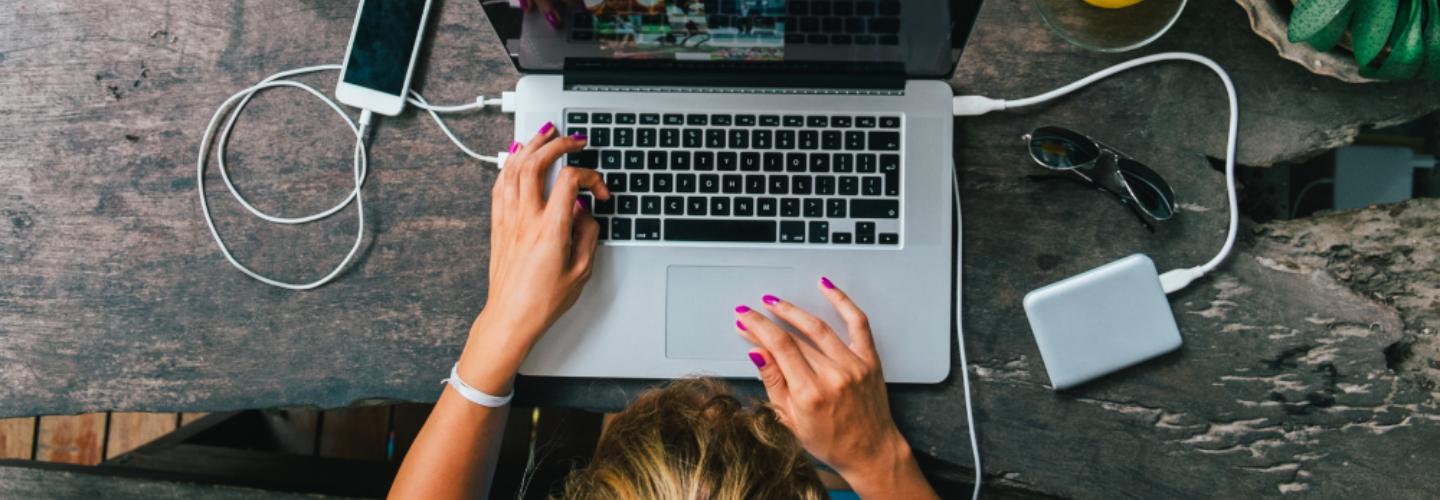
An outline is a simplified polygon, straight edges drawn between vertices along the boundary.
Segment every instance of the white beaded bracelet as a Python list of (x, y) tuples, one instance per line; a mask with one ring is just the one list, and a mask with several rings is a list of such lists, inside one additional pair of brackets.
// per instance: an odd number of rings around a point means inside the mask
[(456, 391), (460, 396), (477, 405), (493, 408), (498, 408), (509, 404), (514, 394), (513, 388), (510, 394), (503, 396), (494, 396), (474, 388), (465, 383), (458, 375), (458, 363), (453, 365), (449, 378), (442, 380), (441, 383), (449, 383)]

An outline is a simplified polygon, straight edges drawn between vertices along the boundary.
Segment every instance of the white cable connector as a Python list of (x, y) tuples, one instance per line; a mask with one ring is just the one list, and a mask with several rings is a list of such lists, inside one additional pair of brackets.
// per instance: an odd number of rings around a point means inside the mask
[[(363, 241), (365, 230), (362, 188), (368, 173), (367, 150), (364, 142), (372, 117), (371, 111), (362, 110), (358, 124), (329, 96), (307, 84), (286, 78), (307, 73), (341, 70), (341, 65), (320, 65), (279, 72), (266, 78), (255, 85), (235, 93), (218, 107), (204, 133), (197, 157), (197, 187), (202, 214), (213, 238), (225, 258), (231, 265), (245, 274), (268, 285), (293, 290), (309, 290), (330, 282), (344, 270), (355, 257)], [(282, 217), (261, 211), (242, 196), (231, 180), (224, 160), (229, 136), (243, 109), (259, 91), (279, 87), (299, 88), (319, 98), (340, 116), (354, 133), (356, 143), (353, 156), (354, 186), (345, 198), (327, 210), (300, 217)], [(217, 229), (210, 211), (204, 183), (207, 156), (213, 147), (221, 177), (232, 197), (254, 216), (268, 222), (287, 225), (297, 225), (328, 218), (353, 203), (357, 206), (357, 230), (355, 240), (345, 257), (328, 273), (319, 279), (308, 283), (292, 283), (269, 278), (243, 265), (232, 254)], [(479, 97), (473, 102), (454, 106), (437, 106), (429, 104), (419, 93), (412, 91), (408, 102), (428, 112), (448, 138), (465, 153), (473, 158), (501, 165), (503, 157), (480, 155), (469, 149), (452, 132), (438, 114), (482, 109), (488, 106), (501, 105), (502, 109), (515, 107), (513, 93), (499, 99)]]
[(1056, 89), (1036, 96), (1014, 100), (995, 99), (979, 95), (958, 96), (954, 98), (952, 105), (955, 116), (979, 116), (987, 113), (1041, 104), (1066, 95), (1117, 73), (1140, 66), (1163, 61), (1186, 61), (1198, 63), (1212, 70), (1221, 80), (1224, 85), (1229, 102), (1229, 118), (1227, 138), (1225, 175), (1229, 210), (1229, 226), (1224, 244), (1219, 252), (1211, 259), (1200, 266), (1171, 270), (1160, 276), (1162, 287), (1167, 294), (1183, 289), (1195, 280), (1213, 270), (1228, 257), (1232, 250), (1238, 233), (1239, 217), (1235, 176), (1235, 155), (1238, 131), (1238, 100), (1232, 80), (1222, 67), (1209, 58), (1197, 54), (1180, 52), (1168, 52), (1141, 57), (1112, 66)]

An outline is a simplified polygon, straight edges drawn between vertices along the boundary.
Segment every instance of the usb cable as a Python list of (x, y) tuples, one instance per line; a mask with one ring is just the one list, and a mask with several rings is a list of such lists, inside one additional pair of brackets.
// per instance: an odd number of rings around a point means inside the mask
[[(371, 124), (372, 112), (362, 109), (358, 123), (333, 99), (310, 85), (287, 78), (299, 75), (325, 71), (340, 71), (341, 65), (319, 65), (279, 72), (264, 79), (255, 85), (235, 93), (218, 107), (206, 128), (197, 156), (197, 188), (202, 213), (211, 234), (227, 261), (243, 273), (265, 284), (291, 290), (310, 290), (330, 282), (350, 264), (364, 240), (364, 214), (362, 190), (368, 171), (365, 136)], [(224, 161), (229, 136), (243, 109), (259, 91), (282, 87), (299, 88), (320, 99), (343, 119), (355, 135), (353, 162), (354, 187), (343, 200), (327, 210), (299, 217), (285, 217), (264, 212), (249, 202), (234, 186)], [(254, 216), (271, 223), (286, 225), (298, 225), (325, 219), (354, 203), (357, 214), (357, 228), (354, 243), (343, 259), (326, 275), (312, 282), (296, 283), (273, 279), (247, 267), (236, 259), (217, 230), (211, 214), (204, 183), (206, 160), (213, 142), (219, 143), (214, 146), (217, 165), (222, 179), (233, 198)], [(464, 145), (447, 126), (439, 114), (478, 110), (498, 104), (505, 112), (514, 112), (514, 92), (505, 92), (499, 99), (479, 97), (473, 102), (454, 106), (434, 106), (413, 89), (407, 102), (428, 112), (445, 135), (460, 149), (470, 157), (499, 166), (503, 163), (504, 157), (481, 155)]]
[(977, 116), (992, 112), (1037, 105), (1066, 95), (1112, 75), (1140, 66), (1165, 61), (1188, 61), (1201, 64), (1212, 70), (1220, 79), (1224, 85), (1229, 102), (1229, 115), (1225, 171), (1229, 210), (1229, 226), (1225, 241), (1220, 250), (1211, 260), (1198, 266), (1171, 270), (1159, 275), (1162, 288), (1166, 294), (1181, 290), (1197, 279), (1218, 267), (1230, 254), (1237, 236), (1239, 221), (1234, 165), (1238, 128), (1238, 101), (1233, 83), (1228, 74), (1214, 61), (1198, 54), (1179, 52), (1167, 52), (1137, 58), (1102, 70), (1057, 89), (1036, 96), (1014, 100), (995, 99), (976, 95), (956, 96), (952, 104), (954, 116)]

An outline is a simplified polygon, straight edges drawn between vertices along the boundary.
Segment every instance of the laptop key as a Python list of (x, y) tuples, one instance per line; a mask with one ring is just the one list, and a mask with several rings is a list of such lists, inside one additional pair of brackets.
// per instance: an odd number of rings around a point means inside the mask
[(866, 143), (866, 137), (864, 132), (860, 131), (845, 131), (844, 149), (853, 151), (858, 150), (864, 150)]
[(802, 221), (782, 221), (780, 224), (780, 241), (786, 243), (803, 243), (805, 240), (805, 223)]
[(683, 197), (679, 196), (666, 196), (663, 201), (663, 211), (665, 215), (684, 215), (685, 209), (685, 201)]
[(703, 133), (702, 129), (687, 128), (683, 130), (683, 144), (685, 148), (700, 148), (703, 144)]
[(761, 170), (760, 158), (761, 158), (759, 153), (751, 152), (740, 153), (740, 161), (739, 166), (741, 171), (748, 171), (752, 172)]
[(606, 128), (590, 128), (589, 145), (593, 147), (608, 147), (610, 144), (610, 129)]
[(741, 242), (772, 243), (776, 241), (776, 220), (710, 219), (665, 219), (664, 224), (664, 240), (670, 241), (713, 242)]
[(592, 123), (599, 124), (609, 124), (613, 121), (611, 113), (600, 113), (592, 113), (590, 117)]
[(786, 171), (791, 172), (805, 172), (807, 166), (805, 153), (791, 153), (786, 155)]
[(670, 170), (690, 170), (691, 155), (688, 151), (672, 151), (670, 154)]
[(738, 163), (737, 154), (734, 152), (721, 152), (716, 154), (716, 169), (722, 171), (734, 171), (738, 169)]
[(658, 142), (658, 133), (657, 129), (651, 128), (639, 128), (636, 132), (637, 141), (636, 139), (637, 147), (644, 148), (655, 148)]
[(715, 216), (730, 216), (730, 198), (722, 196), (710, 197), (710, 215)]
[(900, 133), (891, 131), (873, 131), (869, 133), (869, 149), (876, 151), (895, 151), (900, 149)]
[(636, 115), (633, 113), (617, 113), (615, 116), (615, 120), (616, 124), (636, 124)]
[(647, 154), (647, 168), (651, 170), (662, 170), (666, 169), (669, 163), (667, 152), (663, 151), (649, 151)]
[(831, 130), (822, 131), (821, 138), (821, 149), (833, 151), (842, 149), (842, 135), (841, 131)]
[(643, 151), (630, 150), (624, 152), (624, 157), (625, 163), (624, 168), (628, 170), (639, 170), (644, 169), (645, 157), (645, 152)]
[(882, 191), (881, 178), (872, 176), (863, 176), (861, 182), (862, 188), (861, 193), (865, 196), (880, 196)]
[(642, 114), (639, 116), (641, 124), (650, 125), (656, 125), (660, 124), (660, 115), (652, 113)]
[(756, 115), (735, 115), (735, 125), (744, 127), (751, 126), (755, 126), (756, 122)]
[(850, 217), (855, 218), (880, 219), (894, 219), (899, 217), (899, 200), (891, 199), (868, 199), (859, 198), (850, 200)]
[(809, 172), (825, 173), (830, 171), (830, 155), (825, 153), (812, 153), (809, 157)]
[(755, 130), (752, 135), (751, 146), (754, 149), (770, 149), (772, 144), (772, 131), (766, 130)]
[(891, 155), (887, 154), (880, 157), (880, 171), (884, 177), (886, 196), (899, 196), (900, 189), (899, 165), (900, 161), (898, 155)]
[(857, 222), (855, 234), (856, 243), (861, 244), (873, 244), (875, 241), (875, 222)]
[(615, 218), (611, 224), (611, 240), (629, 240), (631, 235), (631, 219), (621, 218)]
[(617, 206), (617, 210), (619, 214), (628, 215), (633, 215), (638, 213), (638, 197), (631, 195), (622, 195), (618, 197)]
[(731, 129), (729, 132), (729, 149), (749, 149), (749, 140), (750, 134), (748, 130), (744, 129)]
[(583, 124), (588, 123), (588, 115), (583, 112), (567, 112), (567, 123), (574, 124)]
[(729, 194), (737, 194), (743, 192), (743, 176), (736, 174), (731, 174), (729, 175), (724, 175), (721, 182), (722, 192)]
[(665, 114), (663, 118), (663, 123), (666, 125), (683, 125), (685, 121), (684, 116), (680, 114)]
[(601, 241), (608, 240), (610, 235), (609, 218), (605, 217), (594, 217), (597, 223), (598, 229), (597, 239)]
[(818, 195), (823, 195), (827, 196), (834, 195), (836, 191), (836, 180), (835, 176), (825, 175), (820, 175), (815, 178), (814, 192)]
[(777, 115), (761, 115), (759, 118), (759, 125), (767, 127), (775, 127), (780, 125), (780, 117)]
[(819, 146), (819, 135), (818, 131), (812, 130), (804, 130), (799, 133), (799, 149), (806, 150), (816, 150)]
[(847, 205), (846, 200), (840, 199), (830, 199), (826, 201), (826, 217), (839, 219), (847, 217)]
[(789, 177), (782, 175), (770, 175), (768, 183), (768, 194), (789, 194)]
[(721, 129), (707, 129), (705, 132), (705, 147), (713, 149), (725, 149), (725, 130)]
[(780, 172), (784, 170), (784, 155), (780, 153), (764, 153), (763, 158), (763, 170), (767, 172)]
[(827, 126), (829, 121), (828, 117), (824, 116), (807, 116), (806, 126), (813, 128), (823, 128)]
[(800, 127), (804, 126), (804, 117), (795, 115), (786, 115), (783, 119), (783, 123), (785, 127)]
[(696, 171), (709, 171), (715, 169), (713, 152), (695, 152), (693, 155), (693, 166)]
[(660, 219), (638, 219), (635, 223), (635, 240), (660, 240)]
[(777, 214), (778, 206), (778, 200), (775, 198), (762, 197), (757, 199), (756, 204), (756, 215), (762, 217), (772, 217)]
[(567, 161), (568, 165), (581, 168), (594, 169), (598, 168), (599, 164), (599, 152), (595, 150), (585, 150), (567, 155)]
[(856, 128), (875, 128), (877, 125), (877, 118), (873, 116), (861, 116), (856, 118), (855, 123)]
[(748, 194), (764, 194), (766, 183), (764, 175), (745, 175), (745, 186), (744, 191)]
[(809, 224), (809, 243), (829, 243), (829, 223), (825, 221), (811, 221)]
[(830, 127), (835, 128), (849, 128), (852, 123), (852, 118), (848, 116), (832, 116), (830, 119)]
[(896, 116), (887, 116), (879, 118), (879, 128), (900, 128), (900, 118)]
[(692, 193), (696, 192), (696, 174), (676, 174), (676, 192), (681, 193)]
[(746, 217), (754, 215), (754, 199), (749, 197), (736, 197), (733, 201), (734, 216), (742, 216)]
[(657, 193), (668, 193), (673, 191), (673, 174), (665, 173), (658, 173), (653, 175), (651, 183), (652, 190)]
[(719, 175), (711, 174), (706, 174), (699, 177), (699, 193), (719, 193)]
[(796, 141), (796, 135), (794, 130), (780, 130), (775, 132), (775, 149), (795, 149)]
[(727, 126), (731, 125), (732, 120), (730, 115), (724, 114), (712, 114), (710, 117), (710, 121), (711, 125), (718, 126)]
[(857, 173), (873, 173), (877, 172), (877, 157), (873, 154), (859, 154), (857, 157)]
[(702, 114), (689, 114), (686, 118), (686, 124), (693, 126), (700, 126), (707, 125), (708, 121), (708, 115)]
[(615, 147), (634, 147), (634, 129), (630, 128), (615, 128), (613, 131), (613, 142)]
[(831, 235), (832, 243), (837, 244), (850, 244), (852, 241), (852, 234), (847, 232), (836, 232)]
[(667, 148), (676, 148), (680, 146), (680, 133), (679, 129), (668, 128), (670, 129), (660, 129), (660, 147)]
[(791, 178), (791, 193), (799, 195), (809, 195), (812, 191), (812, 177), (807, 175), (799, 175)]
[(707, 214), (708, 205), (705, 199), (707, 198), (695, 196), (686, 198), (687, 206), (686, 214), (693, 216), (702, 216)]
[(780, 200), (780, 215), (783, 217), (800, 217), (800, 199), (796, 198), (784, 198)]
[(854, 176), (840, 176), (838, 184), (838, 194), (845, 196), (853, 196), (858, 194), (858, 177)]
[(606, 185), (609, 191), (613, 193), (618, 193), (625, 192), (628, 180), (625, 173), (607, 173), (605, 176)]
[(834, 172), (839, 173), (849, 173), (853, 171), (853, 167), (854, 155), (847, 153), (837, 153), (832, 155), (832, 167)]
[(824, 216), (824, 204), (822, 199), (818, 198), (805, 198), (803, 204), (803, 216), (806, 218), (820, 218)]
[(604, 200), (596, 199), (592, 209), (594, 214), (605, 215), (615, 214), (615, 205), (616, 197), (612, 196), (609, 200)]
[(658, 196), (645, 196), (641, 198), (640, 205), (640, 213), (646, 215), (659, 215), (661, 211), (662, 198)]
[(898, 233), (879, 233), (879, 243), (883, 245), (893, 245), (898, 244)]

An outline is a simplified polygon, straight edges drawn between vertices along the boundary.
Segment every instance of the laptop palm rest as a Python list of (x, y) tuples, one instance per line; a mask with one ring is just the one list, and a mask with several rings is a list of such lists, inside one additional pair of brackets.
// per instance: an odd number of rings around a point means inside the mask
[(665, 350), (667, 358), (678, 359), (734, 360), (745, 359), (747, 351), (753, 347), (736, 331), (734, 307), (744, 303), (760, 310), (760, 298), (767, 293), (783, 297), (793, 295), (789, 287), (793, 282), (793, 269), (781, 267), (711, 266), (672, 266), (667, 269), (665, 311)]

